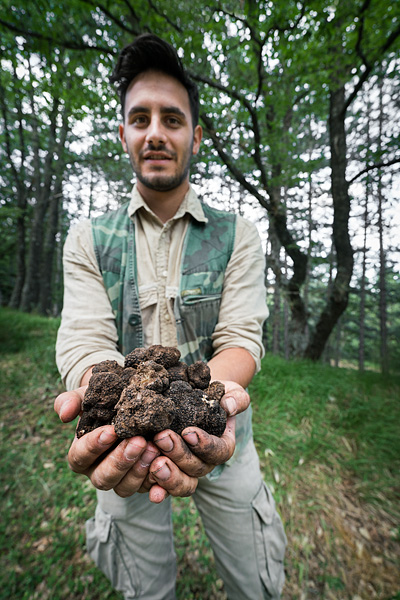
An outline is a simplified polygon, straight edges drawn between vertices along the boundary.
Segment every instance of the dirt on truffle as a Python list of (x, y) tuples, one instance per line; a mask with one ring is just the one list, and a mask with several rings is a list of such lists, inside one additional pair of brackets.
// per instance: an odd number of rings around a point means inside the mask
[(179, 434), (187, 427), (194, 426), (199, 427), (212, 435), (221, 436), (226, 427), (226, 414), (219, 402), (224, 394), (224, 385), (217, 381), (210, 383), (211, 377), (209, 367), (201, 361), (188, 366), (180, 360), (180, 353), (177, 348), (154, 345), (147, 348), (137, 348), (126, 356), (124, 367), (120, 366), (116, 361), (106, 360), (95, 366), (82, 404), (82, 414), (77, 427), (77, 438), (103, 425), (113, 424), (117, 435), (122, 439), (138, 435), (151, 439), (157, 433), (165, 429), (171, 429)]

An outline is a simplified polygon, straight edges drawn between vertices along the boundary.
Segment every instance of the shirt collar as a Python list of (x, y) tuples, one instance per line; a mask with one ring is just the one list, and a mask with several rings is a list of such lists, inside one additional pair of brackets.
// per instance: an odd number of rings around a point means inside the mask
[[(176, 213), (171, 220), (176, 220), (183, 217), (185, 214), (189, 214), (196, 220), (200, 222), (206, 223), (208, 220), (203, 211), (202, 203), (190, 184), (189, 189)], [(140, 208), (155, 216), (152, 210), (148, 206), (139, 192), (136, 185), (133, 186), (128, 211), (129, 217), (132, 217)]]

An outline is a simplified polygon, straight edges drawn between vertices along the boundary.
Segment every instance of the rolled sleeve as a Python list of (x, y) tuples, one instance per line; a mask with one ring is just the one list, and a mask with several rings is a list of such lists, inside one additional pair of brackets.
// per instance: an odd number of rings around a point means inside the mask
[(114, 315), (104, 285), (94, 252), (90, 220), (86, 220), (71, 228), (65, 243), (63, 256), (64, 270), (64, 299), (61, 324), (58, 333), (56, 345), (56, 362), (65, 386), (69, 390), (79, 387), (82, 376), (90, 367), (103, 360), (116, 360), (122, 365), (124, 358), (117, 348), (118, 339)]
[(262, 342), (262, 330), (263, 324), (268, 315), (268, 310), (266, 302), (265, 275), (265, 259), (257, 229), (253, 224), (238, 216), (234, 249), (226, 270), (218, 322), (213, 334), (213, 343), (214, 355), (227, 348), (238, 347), (246, 349), (254, 358), (257, 372), (260, 368), (261, 359), (264, 355), (264, 348)]

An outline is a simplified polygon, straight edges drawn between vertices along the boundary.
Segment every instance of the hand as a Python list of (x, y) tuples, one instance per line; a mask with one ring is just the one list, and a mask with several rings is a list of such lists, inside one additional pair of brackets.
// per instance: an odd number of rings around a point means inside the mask
[[(119, 442), (112, 425), (106, 425), (86, 434), (79, 439), (75, 438), (72, 443), (68, 455), (68, 460), (70, 467), (74, 472), (86, 475), (97, 489), (104, 490), (114, 489), (116, 493), (122, 497), (126, 497), (138, 492), (149, 492), (150, 500), (157, 503), (161, 502), (170, 494), (178, 496), (187, 496), (193, 494), (197, 485), (197, 479), (184, 473), (171, 461), (166, 470), (163, 462), (153, 464), (154, 460), (160, 455), (160, 451), (152, 442), (148, 442), (141, 436), (132, 437)], [(81, 406), (87, 386), (84, 386), (76, 390), (64, 393), (57, 397), (54, 404), (55, 410), (63, 422), (69, 422), (76, 418), (81, 412)], [(150, 483), (143, 484), (149, 474), (150, 464), (156, 476)], [(158, 485), (156, 481), (162, 481), (163, 487)]]
[[(156, 435), (153, 444), (138, 436), (122, 441), (115, 446), (118, 439), (112, 426), (101, 427), (73, 441), (68, 454), (68, 460), (71, 468), (74, 472), (85, 474), (96, 488), (104, 490), (114, 489), (119, 496), (126, 497), (138, 492), (149, 492), (149, 498), (152, 502), (161, 503), (169, 494), (182, 497), (192, 495), (196, 489), (198, 477), (206, 475), (217, 465), (226, 462), (233, 454), (235, 447), (235, 422), (234, 415), (243, 411), (249, 405), (250, 399), (246, 391), (237, 382), (225, 381), (226, 393), (220, 402), (228, 414), (227, 425), (224, 434), (219, 438), (208, 434), (199, 428), (191, 427), (184, 430), (182, 437), (169, 429)], [(61, 394), (55, 401), (54, 407), (63, 422), (72, 421), (81, 411), (81, 405), (87, 385), (79, 389)], [(160, 450), (169, 456), (160, 456)]]
[[(225, 463), (232, 456), (235, 449), (235, 415), (243, 411), (249, 406), (250, 398), (247, 392), (238, 383), (231, 381), (224, 381), (226, 393), (221, 400), (221, 404), (228, 414), (227, 424), (224, 432), (221, 437), (212, 436), (200, 428), (189, 427), (184, 430), (181, 436), (171, 430), (166, 430), (157, 434), (154, 438), (154, 442), (164, 455), (153, 462), (150, 468), (150, 473), (144, 485), (149, 486), (156, 483), (162, 488), (167, 489), (164, 481), (160, 479), (160, 472), (164, 477), (171, 468), (171, 464), (179, 467), (182, 473), (190, 477), (199, 478), (211, 472), (215, 466)], [(168, 491), (172, 495), (181, 495), (169, 485)], [(150, 497), (154, 491), (154, 490), (150, 490)]]
[[(75, 438), (72, 443), (68, 455), (68, 460), (70, 467), (74, 472), (86, 475), (97, 489), (104, 490), (114, 489), (117, 494), (124, 497), (141, 490), (143, 482), (148, 474), (150, 465), (154, 458), (160, 455), (159, 449), (153, 444), (138, 436), (118, 442), (113, 426), (106, 425), (86, 434), (79, 439)], [(65, 392), (56, 398), (54, 406), (55, 410), (63, 422), (70, 422), (81, 413), (81, 405), (87, 385), (71, 392)]]
[(234, 416), (246, 410), (250, 404), (250, 397), (247, 391), (239, 384), (234, 381), (228, 380), (220, 380), (225, 386), (225, 393), (221, 400), (221, 405), (227, 413), (228, 417)]

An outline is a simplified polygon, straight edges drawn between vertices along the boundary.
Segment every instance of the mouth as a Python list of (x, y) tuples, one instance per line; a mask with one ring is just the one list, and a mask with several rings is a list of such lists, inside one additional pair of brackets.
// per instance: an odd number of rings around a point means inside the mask
[(166, 153), (156, 152), (150, 151), (152, 152), (145, 152), (143, 155), (143, 159), (147, 161), (168, 161), (172, 160), (172, 157)]

